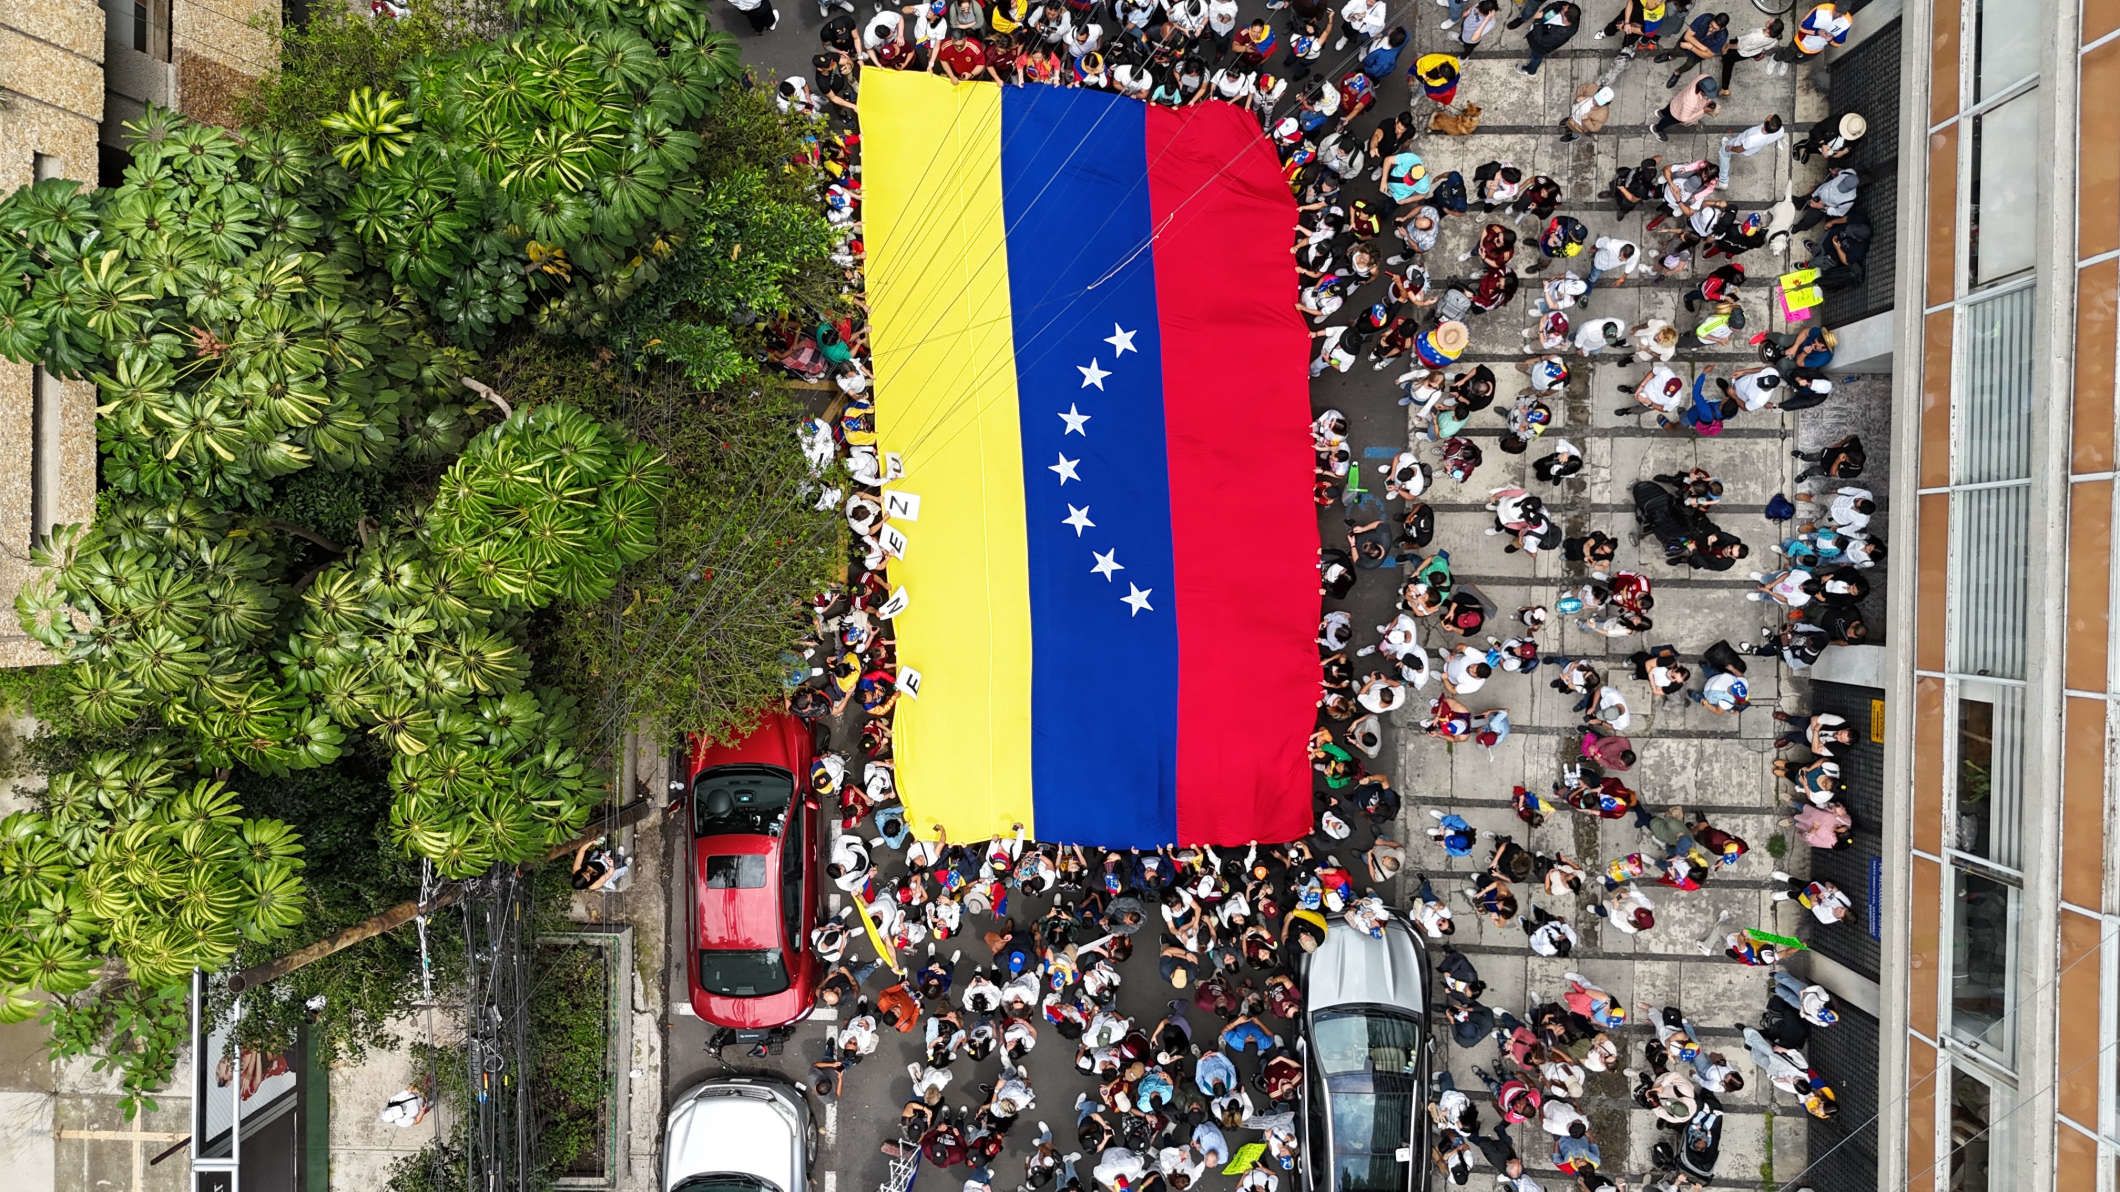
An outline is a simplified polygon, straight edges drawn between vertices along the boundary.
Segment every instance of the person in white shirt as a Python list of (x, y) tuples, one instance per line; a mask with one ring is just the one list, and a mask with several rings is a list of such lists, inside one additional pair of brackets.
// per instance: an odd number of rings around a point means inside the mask
[(1786, 139), (1786, 128), (1779, 114), (1770, 114), (1763, 121), (1724, 138), (1720, 146), (1719, 173), (1726, 178), (1730, 175), (1731, 157), (1751, 157)]
[(1521, 1158), (1512, 1157), (1496, 1178), (1498, 1192), (1543, 1192), (1541, 1186), (1526, 1174)]
[(1228, 52), (1239, 17), (1239, 6), (1235, 0), (1208, 0), (1206, 7), (1206, 23), (1208, 30), (1223, 52)]
[(1147, 1173), (1147, 1165), (1132, 1149), (1121, 1147), (1110, 1147), (1103, 1152), (1092, 1174), (1093, 1181), (1107, 1192), (1117, 1192), (1122, 1181), (1129, 1187), (1139, 1183)]
[(1379, 652), (1395, 660), (1411, 649), (1418, 648), (1419, 622), (1409, 614), (1402, 611), (1390, 622), (1378, 626), (1379, 640), (1376, 645), (1365, 647), (1357, 651), (1357, 656), (1365, 656)]
[(1637, 934), (1654, 926), (1654, 903), (1633, 884), (1629, 883), (1592, 908), (1595, 913), (1626, 934)]
[(1573, 337), (1573, 346), (1578, 354), (1584, 357), (1594, 356), (1608, 349), (1622, 348), (1626, 341), (1626, 324), (1624, 320), (1612, 317), (1604, 317), (1585, 321), (1579, 325)]
[(1404, 683), (1383, 672), (1374, 672), (1365, 679), (1357, 694), (1357, 702), (1367, 711), (1379, 715), (1388, 714), (1404, 704), (1406, 695)]
[[(1867, 489), (1849, 486), (1840, 488), (1827, 503), (1827, 516), (1834, 528), (1845, 534), (1856, 534), (1865, 531), (1875, 511), (1874, 495)], [(1819, 498), (1800, 492), (1796, 497), (1799, 502), (1816, 503)]]
[(1643, 408), (1665, 415), (1674, 415), (1687, 401), (1685, 384), (1675, 371), (1660, 361), (1631, 389), (1622, 387), (1621, 391), (1631, 394), (1636, 406), (1619, 408), (1616, 412), (1622, 414), (1639, 413)]
[[(1773, 19), (1754, 29), (1732, 39), (1728, 53), (1740, 61), (1758, 61), (1766, 78), (1778, 77), (1788, 72), (1789, 66), (1774, 55), (1782, 43), (1784, 24), (1780, 19)], [(1723, 76), (1722, 92), (1726, 103), (1733, 92), (1729, 80), (1734, 72), (1735, 63), (1726, 55)]]
[(1556, 1137), (1576, 1136), (1581, 1138), (1584, 1134), (1575, 1130), (1579, 1124), (1586, 1133), (1589, 1122), (1573, 1104), (1563, 1099), (1555, 1098), (1543, 1102), (1540, 1127), (1546, 1132)]
[(1389, 12), (1384, 0), (1349, 0), (1340, 10), (1343, 21), (1340, 34), (1333, 47), (1337, 51), (1345, 49), (1351, 38), (1358, 39), (1365, 44), (1383, 34), (1387, 28)]
[(1780, 395), (1783, 380), (1777, 371), (1765, 364), (1741, 370), (1720, 386), (1729, 395), (1739, 401), (1745, 411), (1754, 412), (1769, 407), (1774, 399)]
[(1644, 269), (1638, 244), (1618, 237), (1600, 236), (1593, 243), (1592, 258), (1587, 283), (1592, 290), (1604, 279), (1611, 278), (1610, 284), (1616, 287), (1624, 285), (1629, 276)]
[(1486, 661), (1486, 652), (1470, 644), (1461, 646), (1445, 656), (1443, 681), (1449, 691), (1460, 696), (1473, 694), (1482, 688), (1492, 672)]

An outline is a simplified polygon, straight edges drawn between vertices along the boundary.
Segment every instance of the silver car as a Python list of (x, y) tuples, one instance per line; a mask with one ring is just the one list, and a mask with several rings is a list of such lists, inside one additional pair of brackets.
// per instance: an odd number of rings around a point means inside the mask
[(758, 1077), (727, 1077), (708, 1080), (680, 1095), (669, 1110), (664, 1148), (664, 1192), (808, 1192), (808, 1177), (815, 1146), (814, 1129), (808, 1102), (801, 1089), (777, 1079)]
[(1381, 938), (1336, 926), (1309, 957), (1304, 970), (1306, 1007), (1301, 1038), (1307, 1068), (1300, 1109), (1304, 1184), (1311, 1192), (1405, 1192), (1426, 1187), (1430, 1170), (1426, 1102), (1432, 1064), (1429, 1007), (1429, 971), (1421, 938), (1403, 920), (1389, 920)]

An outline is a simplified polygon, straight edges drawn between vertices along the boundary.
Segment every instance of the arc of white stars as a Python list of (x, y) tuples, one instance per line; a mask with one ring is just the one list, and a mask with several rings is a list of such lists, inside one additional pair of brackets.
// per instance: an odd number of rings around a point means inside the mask
[(1107, 583), (1112, 582), (1112, 577), (1115, 572), (1126, 569), (1124, 565), (1116, 561), (1116, 549), (1104, 552), (1092, 551), (1096, 561), (1092, 568), (1093, 573), (1106, 579)]
[(1066, 425), (1062, 435), (1073, 434), (1079, 434), (1086, 438), (1085, 424), (1094, 416), (1080, 413), (1076, 403), (1071, 403), (1069, 411), (1058, 415)]
[(1081, 388), (1088, 388), (1093, 386), (1101, 391), (1104, 389), (1103, 380), (1113, 374), (1108, 370), (1101, 369), (1098, 358), (1093, 357), (1091, 362), (1086, 366), (1076, 366), (1083, 377)]
[(1130, 583), (1128, 595), (1121, 598), (1123, 603), (1127, 604), (1131, 609), (1130, 617), (1137, 616), (1142, 611), (1154, 611), (1149, 601), (1149, 597), (1152, 593), (1152, 589), (1143, 589)]
[(1125, 329), (1115, 322), (1113, 335), (1103, 340), (1114, 347), (1116, 356), (1121, 356), (1130, 351), (1138, 351), (1132, 342), (1137, 331)]
[(1085, 528), (1094, 528), (1095, 524), (1089, 517), (1089, 507), (1075, 507), (1069, 503), (1070, 516), (1062, 520), (1063, 524), (1074, 528), (1079, 540)]
[(1060, 483), (1063, 487), (1070, 479), (1078, 481), (1082, 480), (1077, 469), (1081, 460), (1072, 460), (1060, 452), (1057, 464), (1048, 466), (1048, 470), (1055, 472), (1060, 477)]

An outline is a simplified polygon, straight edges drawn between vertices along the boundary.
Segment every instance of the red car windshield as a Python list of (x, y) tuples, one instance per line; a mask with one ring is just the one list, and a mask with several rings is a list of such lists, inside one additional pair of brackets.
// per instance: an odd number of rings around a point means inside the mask
[(767, 950), (700, 949), (698, 957), (698, 984), (705, 993), (735, 997), (757, 997), (782, 993), (789, 987), (789, 977), (780, 952)]
[(737, 835), (779, 836), (794, 792), (793, 778), (786, 769), (767, 765), (727, 765), (712, 768), (696, 776), (691, 798), (694, 836)]

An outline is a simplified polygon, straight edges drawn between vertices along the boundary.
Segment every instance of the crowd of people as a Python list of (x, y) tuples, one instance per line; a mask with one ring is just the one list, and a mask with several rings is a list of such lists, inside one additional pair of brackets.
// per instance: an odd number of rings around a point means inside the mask
[[(1520, 936), (1530, 955), (1574, 961), (1592, 928), (1654, 934), (1665, 901), (1693, 897), (1752, 847), (1702, 814), (1648, 800), (1634, 785), (1636, 706), (1668, 702), (1734, 718), (1749, 707), (1748, 660), (1775, 657), (1799, 672), (1832, 645), (1863, 640), (1867, 573), (1883, 559), (1858, 437), (1798, 456), (1794, 496), (1769, 503), (1777, 540), (1757, 549), (1717, 520), (1723, 480), (1689, 465), (1632, 484), (1636, 520), (1669, 569), (1748, 570), (1752, 599), (1778, 606), (1756, 641), (1657, 644), (1653, 568), (1618, 566), (1620, 540), (1602, 528), (1570, 533), (1545, 496), (1585, 469), (1585, 451), (1559, 433), (1564, 391), (1582, 392), (1593, 360), (1640, 367), (1617, 410), (1686, 440), (1830, 401), (1836, 335), (1814, 316), (1767, 332), (1782, 250), (1825, 291), (1861, 284), (1870, 233), (1850, 155), (1868, 129), (1860, 113), (1837, 111), (1798, 134), (1778, 115), (1713, 141), (1699, 159), (1645, 158), (1590, 196), (1506, 160), (1456, 160), (1481, 111), (1460, 89), (1466, 56), (1520, 40), (1528, 75), (1568, 45), (1602, 55), (1554, 126), (1562, 143), (1604, 135), (1621, 88), (1644, 88), (1661, 105), (1647, 131), (1665, 142), (1713, 116), (1737, 88), (1757, 87), (1845, 41), (1853, 22), (1828, 2), (1748, 30), (1688, 0), (1627, 0), (1587, 38), (1574, 0), (1437, 0), (1443, 11), (1382, 0), (1273, 0), (1251, 17), (1233, 0), (941, 0), (856, 14), (850, 0), (819, 0), (825, 22), (811, 74), (778, 84), (781, 107), (819, 117), (810, 153), (852, 293), (862, 284), (859, 154), (851, 120), (863, 70), (923, 70), (961, 79), (1103, 88), (1159, 104), (1248, 104), (1279, 151), (1300, 216), (1291, 243), (1315, 350), (1310, 373), (1384, 372), (1415, 433), (1367, 488), (1343, 411), (1322, 407), (1312, 427), (1317, 504), (1347, 527), (1320, 555), (1320, 688), (1313, 832), (1294, 843), (1117, 851), (1010, 836), (953, 842), (899, 805), (890, 758), (895, 682), (886, 525), (861, 306), (787, 331), (777, 361), (794, 375), (831, 381), (837, 400), (802, 432), (821, 479), (836, 458), (852, 485), (819, 494), (846, 514), (853, 546), (848, 582), (816, 600), (810, 659), (789, 703), (825, 745), (811, 783), (840, 819), (826, 873), (875, 923), (894, 963), (871, 956), (852, 914), (819, 926), (811, 944), (832, 968), (819, 996), (840, 1015), (810, 1073), (822, 1097), (896, 1033), (907, 1064), (894, 1141), (982, 1192), (1021, 1173), (1020, 1192), (1183, 1190), (1225, 1170), (1243, 1192), (1306, 1184), (1297, 1122), (1304, 956), (1331, 932), (1381, 933), (1398, 917), (1427, 938), (1442, 992), (1434, 1029), (1474, 1055), (1480, 1088), (1461, 1089), (1443, 1064), (1426, 1107), (1428, 1160), (1453, 1185), (1484, 1167), (1506, 1192), (1533, 1192), (1554, 1171), (1581, 1190), (1699, 1188), (1715, 1175), (1739, 1042), (1758, 1083), (1830, 1118), (1837, 1092), (1803, 1054), (1810, 1033), (1836, 1023), (1832, 994), (1779, 968), (1799, 940), (1717, 920), (1698, 948), (1764, 970), (1756, 1022), (1696, 1030), (1683, 1007), (1635, 1007), (1572, 970), (1558, 998), (1536, 990), (1520, 1010), (1494, 1005), (1470, 955), (1452, 946), (1460, 913)], [(1405, 807), (1388, 774), (1372, 769), (1390, 725), (1492, 749), (1514, 730), (1498, 691), (1540, 670), (1581, 721), (1551, 785), (1511, 792), (1526, 831), (1560, 814), (1632, 821), (1642, 847), (1615, 858), (1574, 858), (1482, 832), (1446, 806)], [(1490, 466), (1481, 439), (1504, 455), (1531, 455), (1528, 478), (1487, 489), (1492, 528), (1509, 553), (1560, 552), (1568, 578), (1550, 602), (1507, 609), (1455, 573), (1425, 496), (1439, 476), (1466, 486)], [(1817, 850), (1843, 846), (1855, 824), (1838, 788), (1854, 735), (1836, 715), (1774, 709), (1791, 835)], [(1667, 1138), (1632, 1184), (1602, 1150), (1584, 1098), (1588, 1074), (1613, 1071)], [(1805, 201), (1745, 212), (1731, 201), (1732, 168), (1786, 142), (1793, 160), (1822, 166)], [(1658, 277), (1686, 279), (1680, 312), (1634, 320), (1598, 313), (1614, 290)], [(1774, 871), (1775, 892), (1829, 931), (1850, 912), (1844, 892)], [(1027, 1058), (1041, 1044), (1070, 1050), (1083, 1086), (1058, 1095), (1032, 1087)], [(1359, 625), (1345, 602), (1389, 571), (1397, 609), (1383, 625)], [(1627, 655), (1623, 667), (1547, 648), (1567, 623)], [(1418, 874), (1407, 819), (1464, 870)], [(730, 0), (761, 33), (779, 21), (771, 0)], [(1476, 339), (1515, 367), (1455, 367)], [(1723, 372), (1704, 351), (1752, 347), (1758, 361)], [(1438, 250), (1453, 221), (1468, 228), (1461, 255)], [(1479, 420), (1502, 425), (1498, 440), (1464, 433)]]

